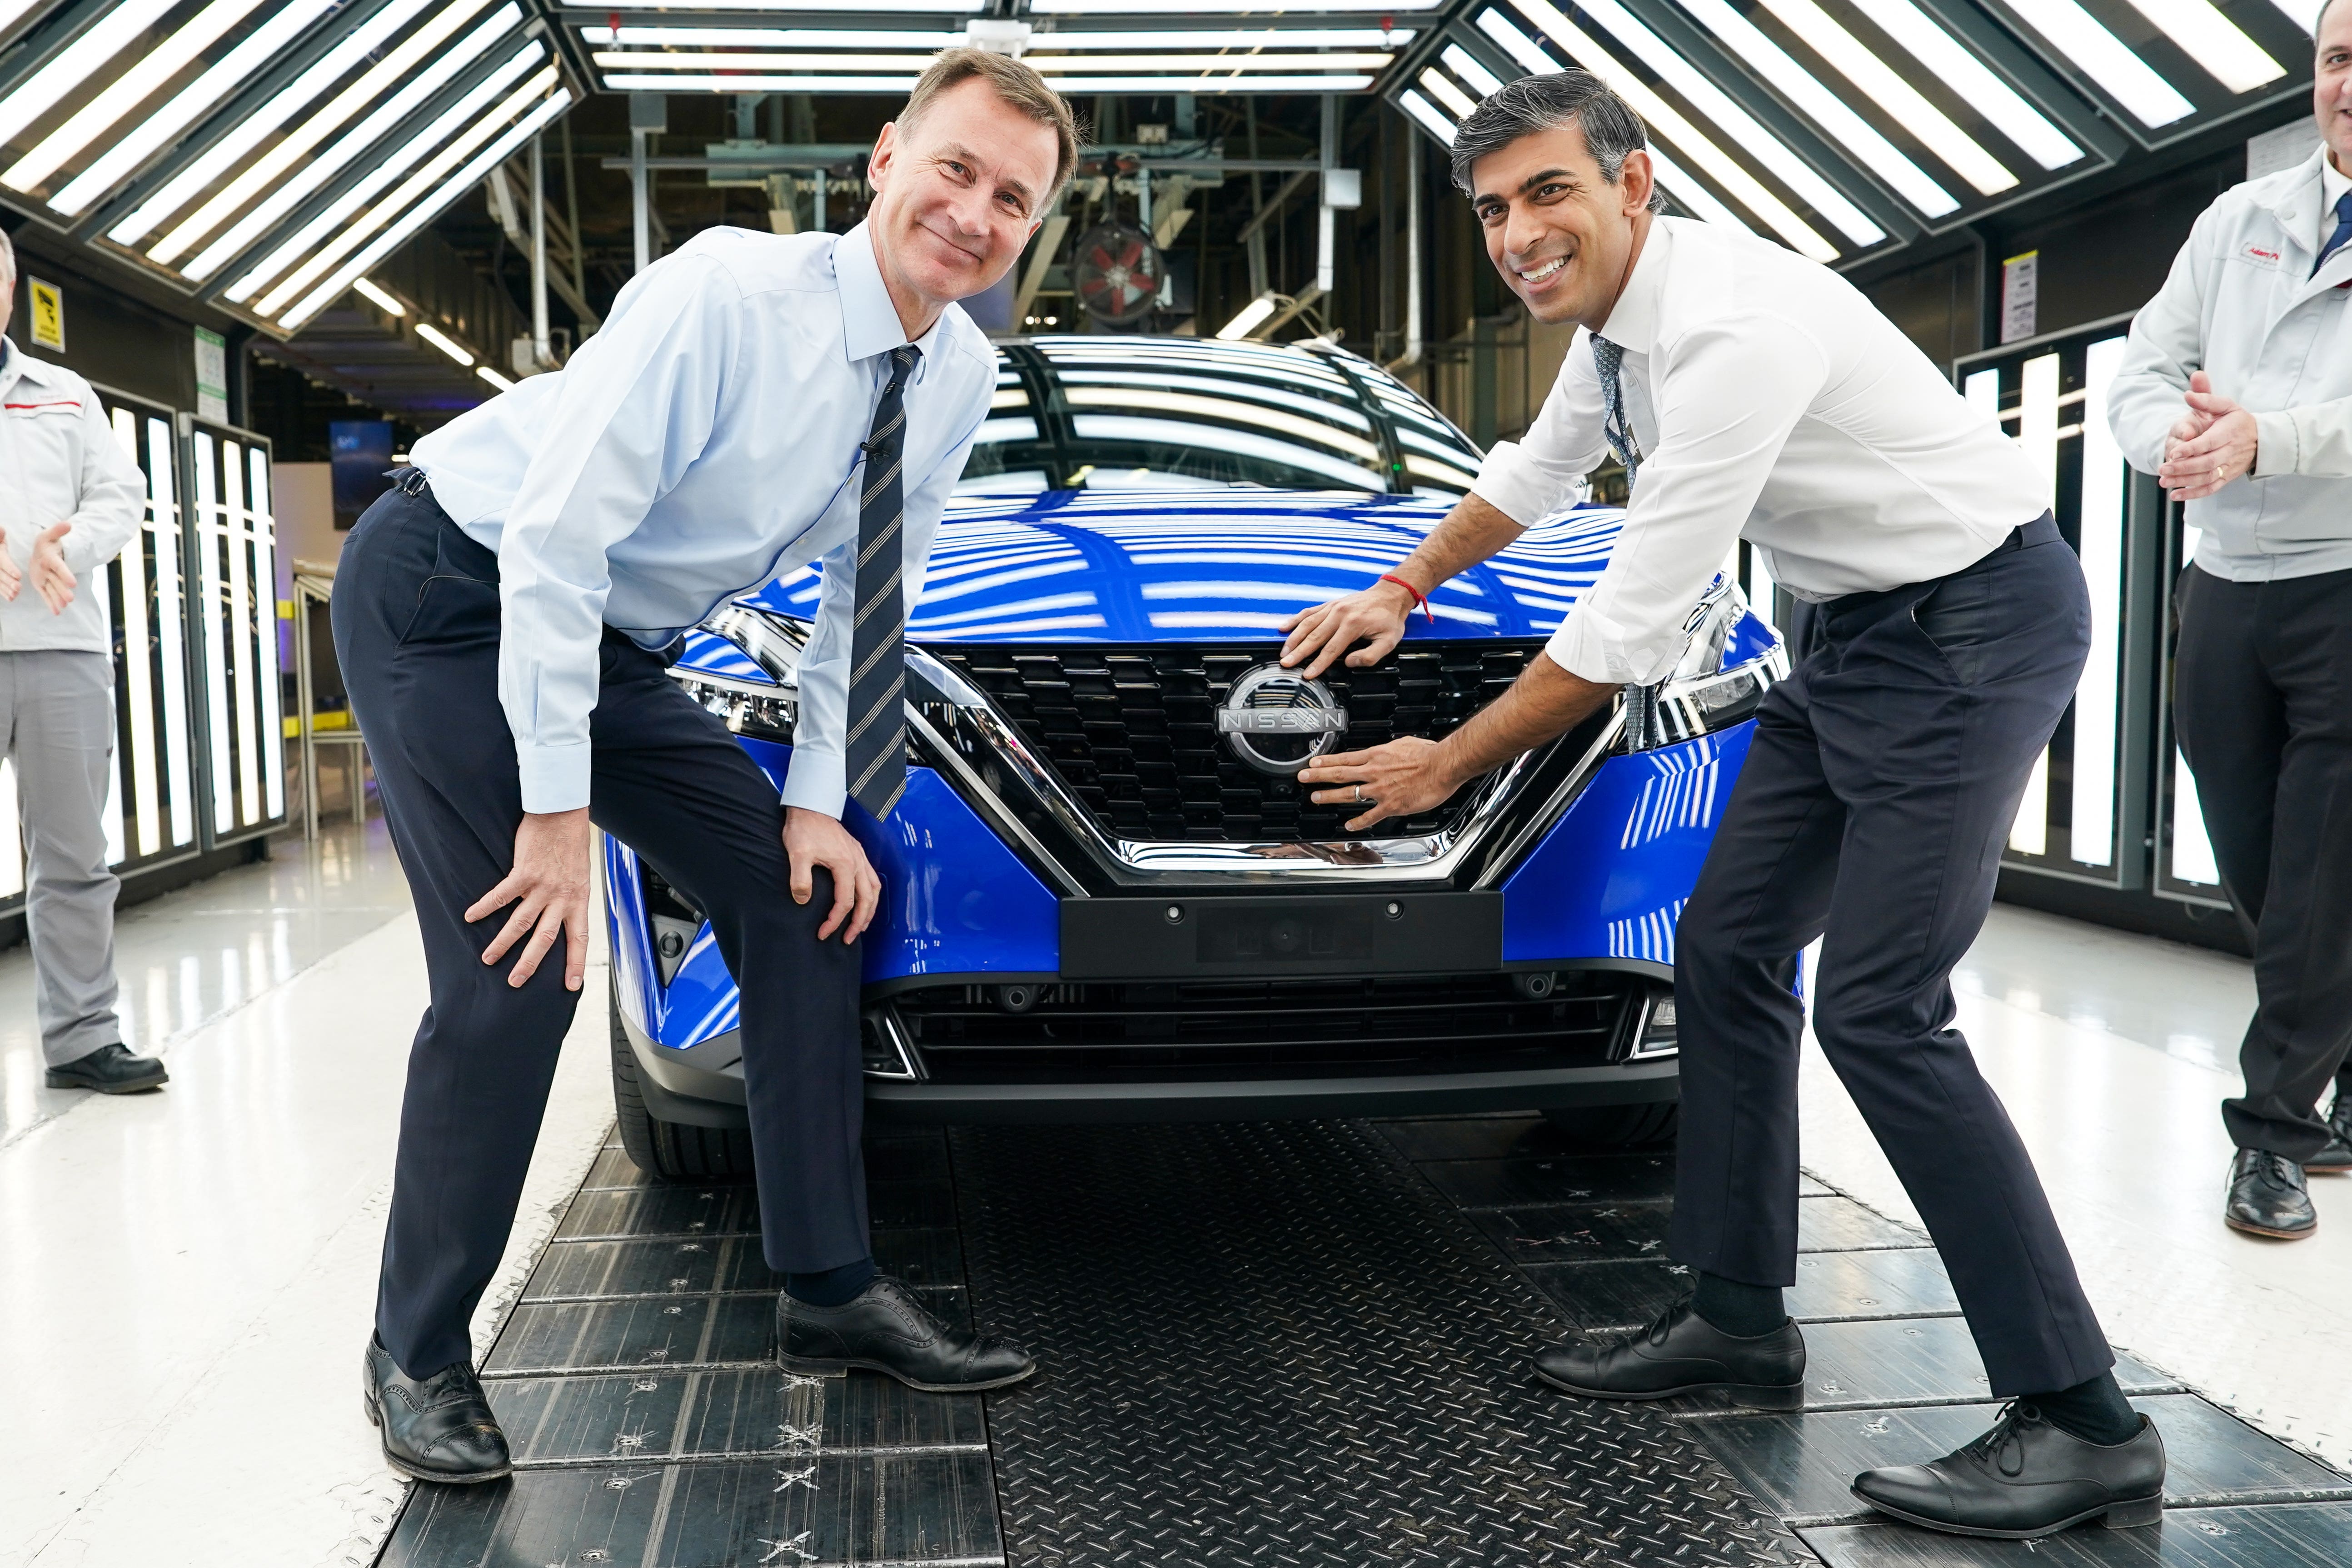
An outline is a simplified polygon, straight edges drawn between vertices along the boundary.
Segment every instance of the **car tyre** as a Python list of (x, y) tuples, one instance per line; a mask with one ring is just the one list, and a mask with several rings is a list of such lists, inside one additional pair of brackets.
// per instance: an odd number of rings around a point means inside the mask
[(749, 1180), (754, 1173), (752, 1147), (748, 1130), (702, 1127), (667, 1121), (650, 1113), (639, 1088), (639, 1069), (619, 1008), (616, 989), (611, 998), (611, 1035), (614, 1085), (617, 1124), (624, 1149), (641, 1171), (658, 1179), (673, 1181)]
[(1663, 1101), (1630, 1105), (1549, 1109), (1542, 1113), (1570, 1143), (1590, 1147), (1627, 1148), (1670, 1143), (1678, 1132), (1679, 1101)]

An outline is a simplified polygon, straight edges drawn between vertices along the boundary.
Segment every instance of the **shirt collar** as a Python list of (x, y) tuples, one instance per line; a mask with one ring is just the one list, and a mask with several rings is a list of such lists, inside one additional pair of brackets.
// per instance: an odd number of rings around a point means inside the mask
[(2352, 176), (2339, 172), (2323, 148), (2320, 163), (2320, 174), (2322, 192), (2322, 212), (2332, 218), (2334, 207), (2347, 189), (2352, 189)]
[(1658, 331), (1660, 310), (1670, 261), (1672, 229), (1666, 219), (1654, 217), (1640, 254), (1608, 320), (1598, 333), (1626, 352), (1646, 355), (1651, 351)]
[[(909, 342), (881, 275), (869, 226), (862, 221), (835, 240), (834, 255), (838, 296), (843, 315), (845, 353), (852, 363), (883, 354)], [(937, 321), (929, 331), (913, 342), (924, 351), (915, 373), (919, 381), (940, 336)]]

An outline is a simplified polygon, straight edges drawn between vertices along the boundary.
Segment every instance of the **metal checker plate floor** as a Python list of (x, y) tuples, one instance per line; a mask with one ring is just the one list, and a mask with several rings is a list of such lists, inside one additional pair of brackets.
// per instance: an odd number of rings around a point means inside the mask
[(918, 1394), (881, 1377), (792, 1378), (772, 1365), (772, 1292), (750, 1189), (654, 1184), (608, 1148), (571, 1205), (484, 1368), (519, 1463), (511, 1483), (414, 1491), (379, 1562), (400, 1568), (628, 1564), (635, 1568), (1097, 1568), (1796, 1564), (1822, 1568), (1955, 1568), (2031, 1562), (2167, 1568), (2339, 1568), (2352, 1562), (2352, 1482), (2122, 1356), (2118, 1377), (2163, 1427), (2173, 1463), (2165, 1524), (2137, 1531), (2078, 1530), (2034, 1545), (1951, 1539), (1871, 1519), (1844, 1489), (1855, 1468), (1933, 1456), (1983, 1428), (1994, 1411), (1939, 1263), (1924, 1238), (1806, 1177), (1798, 1288), (1789, 1297), (1813, 1353), (1803, 1412), (1761, 1415), (1696, 1399), (1638, 1406), (1588, 1405), (1540, 1389), (1525, 1373), (1528, 1352), (1564, 1333), (1641, 1323), (1689, 1285), (1661, 1252), (1672, 1158), (1571, 1150), (1538, 1117), (1496, 1116), (1382, 1122), (874, 1131), (867, 1153), (878, 1258), (948, 1316), (1015, 1334), (1042, 1356), (1036, 1381), (980, 1399)]

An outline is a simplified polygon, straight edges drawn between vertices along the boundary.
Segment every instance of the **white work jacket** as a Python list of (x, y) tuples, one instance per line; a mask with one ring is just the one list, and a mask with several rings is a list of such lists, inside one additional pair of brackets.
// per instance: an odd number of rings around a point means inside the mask
[[(99, 571), (122, 551), (144, 518), (147, 483), (139, 467), (119, 442), (89, 383), (69, 370), (33, 358), (12, 342), (0, 342), (0, 531), (5, 531), (5, 548), (25, 575), (16, 599), (0, 602), (0, 652), (43, 650), (111, 651), (107, 618), (98, 598)], [(39, 534), (60, 521), (73, 525), (58, 544), (78, 582), (74, 599), (61, 612), (52, 613), (29, 579), (29, 556)]]
[(2136, 316), (2123, 365), (2107, 394), (2111, 427), (2126, 460), (2145, 473), (2158, 469), (2170, 427), (2188, 412), (2182, 397), (2193, 371), (2206, 370), (2215, 389), (2255, 415), (2260, 444), (2253, 474), (2186, 507), (2188, 525), (2202, 531), (2194, 559), (2202, 571), (2232, 581), (2262, 581), (2352, 569), (2352, 246), (2344, 247), (2313, 275), (2320, 240), (2321, 152), (2296, 167), (2232, 187), (2200, 216), (2159, 293)]

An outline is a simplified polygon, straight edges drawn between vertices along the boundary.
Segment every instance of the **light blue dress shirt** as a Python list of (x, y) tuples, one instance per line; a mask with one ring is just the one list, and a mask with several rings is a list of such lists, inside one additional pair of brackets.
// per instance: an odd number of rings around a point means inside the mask
[[(730, 227), (707, 230), (628, 283), (601, 330), (558, 372), (531, 378), (420, 440), (411, 453), (450, 519), (499, 556), (503, 618), (499, 692), (517, 748), (524, 810), (542, 814), (589, 805), (591, 713), (598, 697), (600, 637), (606, 624), (657, 650), (731, 597), (818, 560), (826, 587), (800, 671), (799, 721), (783, 802), (838, 817), (845, 797), (843, 754), (860, 487), (853, 484), (893, 348), (908, 342), (883, 282), (866, 225), (841, 235), (769, 236)], [(904, 552), (906, 603), (914, 605), (938, 522), (993, 392), (996, 357), (986, 338), (952, 305), (918, 343), (923, 353), (906, 398)]]

